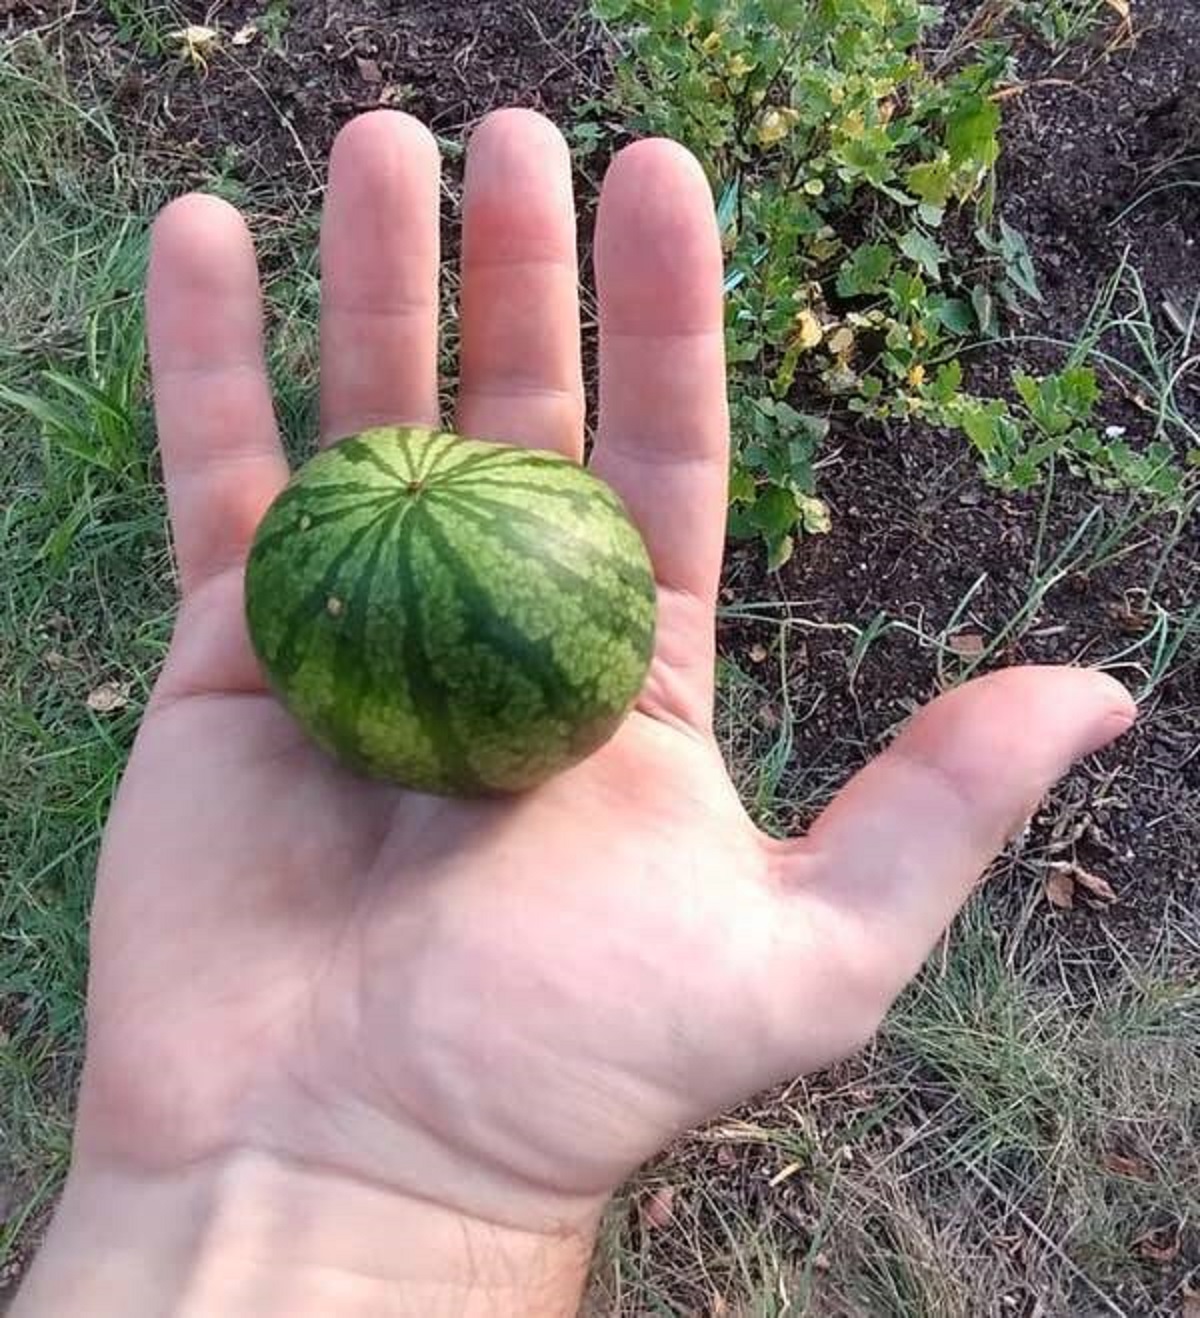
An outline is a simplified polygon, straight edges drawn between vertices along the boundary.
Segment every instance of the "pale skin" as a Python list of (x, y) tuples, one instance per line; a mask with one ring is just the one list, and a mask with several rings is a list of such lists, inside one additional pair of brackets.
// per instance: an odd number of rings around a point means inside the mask
[[(594, 467), (624, 498), (647, 541), (660, 587), (657, 654), (639, 705), (611, 743), (585, 763), (517, 800), (439, 800), (356, 778), (313, 748), (264, 687), (242, 624), (242, 564), (258, 518), (287, 477), (263, 367), (258, 276), (245, 224), (224, 202), (193, 195), (168, 206), (155, 225), (147, 304), (156, 411), (183, 597), (175, 635), (105, 834), (94, 910), (87, 1052), (71, 1171), (60, 1209), (13, 1311), (16, 1315), (567, 1315), (578, 1305), (598, 1217), (615, 1186), (675, 1133), (767, 1085), (843, 1058), (867, 1039), (993, 858), (1060, 774), (1131, 725), (1132, 702), (1111, 679), (1075, 669), (1008, 669), (933, 701), (845, 789), (805, 838), (782, 844), (759, 833), (742, 810), (712, 738), (713, 612), (721, 559), (729, 439), (724, 389), (720, 248), (705, 178), (679, 146), (648, 140), (623, 152), (605, 181), (596, 239), (602, 378)], [(472, 138), (466, 180), (459, 430), (581, 455), (584, 428), (573, 204), (566, 146), (552, 125), (528, 111), (499, 111)], [(425, 128), (397, 112), (352, 121), (334, 147), (322, 237), (322, 428), (325, 443), (376, 422), (437, 423), (437, 151)]]

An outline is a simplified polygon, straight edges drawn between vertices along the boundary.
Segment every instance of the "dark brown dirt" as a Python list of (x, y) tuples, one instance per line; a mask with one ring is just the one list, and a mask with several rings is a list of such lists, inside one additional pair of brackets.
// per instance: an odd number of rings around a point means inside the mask
[(378, 107), (401, 108), (421, 118), (434, 132), (454, 144), (488, 110), (510, 103), (527, 104), (563, 121), (604, 70), (600, 53), (573, 0), (539, 0), (521, 5), (453, 0), (437, 4), (413, 4), (398, 0), (333, 0), (287, 6), (290, 17), (275, 31), (264, 17), (264, 5), (241, 0), (208, 4), (192, 1), (174, 6), (185, 22), (219, 29), (221, 44), (198, 64), (183, 57), (181, 43), (174, 37), (163, 52), (122, 38), (122, 29), (98, 4), (82, 9), (66, 39), (79, 45), (75, 55), (115, 91), (123, 117), (155, 137), (199, 149), (209, 160), (218, 159), (248, 185), (286, 183), (302, 195), (320, 184), (323, 163), (337, 129), (355, 114)]
[[(1200, 297), (1200, 190), (1174, 186), (1138, 204), (1153, 179), (1196, 179), (1200, 132), (1194, 88), (1200, 64), (1200, 0), (1146, 0), (1137, 6), (1137, 36), (1108, 50), (1109, 27), (1060, 64), (1029, 40), (1020, 45), (1017, 68), (1026, 90), (1007, 102), (999, 209), (1029, 242), (1046, 298), (1015, 330), (1069, 341), (1081, 327), (1096, 296), (1126, 251), (1141, 275), (1163, 341), (1173, 334), (1162, 307), (1168, 297), (1189, 306)], [(835, 425), (829, 446), (837, 456), (821, 482), (834, 513), (832, 534), (806, 541), (775, 581), (765, 578), (755, 551), (738, 550), (729, 563), (727, 599), (800, 600), (794, 613), (820, 625), (850, 620), (864, 627), (879, 613), (938, 633), (982, 575), (960, 629), (989, 643), (1030, 598), (1043, 495), (999, 496), (981, 486), (960, 440), (917, 429), (868, 431)], [(1077, 852), (1080, 863), (1101, 869), (1123, 900), (1103, 917), (1125, 940), (1151, 936), (1172, 900), (1196, 907), (1200, 868), (1200, 637), (1193, 631), (1173, 673), (1146, 702), (1140, 729), (1104, 758), (1104, 806), (1078, 801), (1081, 779), (1067, 789), (1075, 813), (1094, 816)], [(845, 634), (813, 629), (791, 646), (792, 707), (811, 711), (795, 728), (794, 760), (805, 798), (817, 799), (938, 685), (928, 647), (893, 631), (870, 648), (851, 682)], [(1182, 527), (1158, 517), (1128, 541), (1139, 546), (1114, 565), (1071, 572), (992, 662), (1098, 662), (1135, 643), (1151, 623), (1144, 594), (1155, 562), (1175, 533), (1179, 542), (1157, 587), (1155, 603), (1180, 615), (1200, 599), (1200, 517)], [(1097, 507), (1111, 524), (1129, 505), (1066, 479), (1053, 491), (1040, 561), (1045, 566)], [(1104, 418), (1127, 426), (1133, 443), (1148, 437), (1150, 419), (1108, 379)], [(722, 645), (749, 670), (773, 629), (723, 628)], [(1044, 912), (1045, 922), (1098, 945), (1095, 910)], [(1014, 359), (991, 351), (974, 362), (976, 385), (1003, 388)], [(1021, 349), (1025, 363), (1049, 369), (1062, 366), (1062, 352), (1035, 342)], [(1051, 807), (1028, 841), (1027, 854), (1035, 857), (1061, 813)], [(1200, 417), (1200, 371), (1179, 393), (1194, 422)], [(958, 30), (977, 4), (950, 5), (946, 30)], [(1138, 690), (1143, 675), (1122, 666), (1114, 671)], [(803, 826), (813, 810), (802, 807), (790, 823)]]

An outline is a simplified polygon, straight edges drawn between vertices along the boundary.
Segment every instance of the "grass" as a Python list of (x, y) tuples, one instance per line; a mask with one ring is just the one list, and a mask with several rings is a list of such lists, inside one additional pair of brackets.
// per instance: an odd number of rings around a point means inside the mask
[[(28, 39), (0, 51), (0, 231), (15, 236), (3, 254), (6, 297), (0, 316), (0, 483), (4, 491), (0, 546), (7, 567), (0, 604), (0, 852), (11, 859), (0, 901), (0, 1173), (13, 1207), (0, 1226), (0, 1270), (12, 1258), (51, 1202), (68, 1159), (71, 1099), (80, 1050), (88, 907), (100, 834), (146, 698), (169, 639), (175, 589), (150, 417), (141, 302), (149, 218), (169, 193), (162, 160), (149, 161), (122, 140), (101, 107), (79, 105), (50, 46)], [(263, 235), (273, 338), (271, 361), (282, 423), (295, 447), (313, 431), (316, 298), (314, 222), (289, 215)], [(216, 191), (231, 191), (225, 179), (192, 175)], [(115, 708), (92, 708), (103, 691)], [(254, 196), (238, 195), (254, 217)]]
[(1017, 18), (1031, 28), (1051, 49), (1058, 51), (1070, 46), (1095, 30), (1106, 20), (1115, 21), (1116, 9), (1106, 0), (1018, 0), (1015, 8)]
[[(607, 1218), (590, 1301), (601, 1314), (912, 1315), (1175, 1313), (1200, 1218), (1200, 993), (1195, 984), (1200, 924), (1181, 899), (1167, 902), (1150, 922), (1052, 910), (1041, 895), (1047, 867), (1109, 789), (1097, 770), (1058, 791), (1027, 844), (1009, 854), (864, 1056), (766, 1096), (678, 1143), (624, 1190)], [(279, 417), (295, 454), (315, 428), (316, 217), (309, 200), (239, 183), (218, 161), (148, 159), (101, 105), (80, 101), (51, 45), (21, 40), (0, 51), (0, 226), (6, 295), (0, 310), (0, 444), (0, 852), (9, 862), (0, 896), (0, 1189), (0, 1274), (28, 1250), (68, 1163), (72, 1091), (79, 1059), (88, 908), (100, 829), (169, 634), (175, 592), (149, 414), (139, 295), (149, 215), (183, 179), (200, 180), (245, 208), (257, 235), (266, 283)], [(723, 656), (717, 727), (745, 802), (766, 828), (781, 834), (810, 819), (907, 706), (868, 719), (859, 701), (898, 654), (911, 677), (901, 697), (955, 682), (1037, 633), (1043, 615), (1078, 578), (1117, 579), (1144, 627), (1115, 650), (1084, 634), (1075, 656), (1129, 676), (1166, 733), (1180, 711), (1163, 694), (1194, 678), (1200, 658), (1200, 612), (1177, 583), (1194, 547), (1195, 490), (1171, 509), (1107, 500), (1067, 517), (1069, 474), (1057, 472), (1025, 517), (1030, 549), (1020, 579), (974, 585), (939, 612), (924, 606), (854, 619), (811, 600), (732, 600), (723, 620), (757, 628), (762, 650)], [(1196, 442), (1181, 386), (1195, 356), (1193, 313), (1165, 340), (1130, 259), (1114, 275), (1082, 335), (1065, 344), (1142, 399), (1161, 436), (1177, 446)], [(964, 657), (951, 642), (964, 626), (987, 628), (986, 653)], [(157, 22), (164, 5), (109, 5), (120, 22)], [(669, 1211), (646, 1215), (647, 1195), (671, 1191)], [(118, 697), (107, 711), (88, 706), (100, 688)], [(828, 667), (812, 670), (817, 641)]]
[[(126, 172), (114, 131), (102, 112), (73, 103), (62, 70), (39, 42), (13, 42), (0, 56), (0, 228), (14, 239), (4, 253), (6, 296), (0, 340), (0, 480), (6, 493), (0, 543), (7, 570), (0, 605), (0, 747), (3, 757), (0, 849), (11, 861), (0, 899), (0, 1137), (3, 1179), (17, 1188), (16, 1209), (0, 1229), (0, 1259), (50, 1202), (68, 1157), (71, 1088), (79, 1053), (88, 907), (98, 836), (136, 724), (136, 707), (163, 646), (171, 597), (161, 506), (151, 480), (138, 290), (145, 251), (142, 228), (128, 216), (144, 203), (141, 181)], [(105, 717), (88, 710), (87, 694), (105, 680), (129, 689), (131, 704)]]
[[(1039, 1300), (1047, 1313), (1158, 1313), (1158, 1268), (1139, 1252), (1163, 1223), (1194, 1222), (1200, 1209), (1200, 1167), (1192, 1135), (1200, 1116), (1200, 990), (1180, 977), (1183, 957), (1194, 955), (1200, 924), (1186, 920), (1115, 984), (1103, 1001), (1082, 1002), (1047, 974), (1048, 944), (1014, 966), (984, 903), (962, 917), (943, 963), (935, 961), (897, 1007), (870, 1054), (807, 1086), (795, 1085), (670, 1150), (610, 1215), (604, 1270), (598, 1276), (600, 1312), (774, 1314), (970, 1315), (1030, 1311)], [(671, 1229), (649, 1227), (637, 1206), (665, 1185), (674, 1187)]]

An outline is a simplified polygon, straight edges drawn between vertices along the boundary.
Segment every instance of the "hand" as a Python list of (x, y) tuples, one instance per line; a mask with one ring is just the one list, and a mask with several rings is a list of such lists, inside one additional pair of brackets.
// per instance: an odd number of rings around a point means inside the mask
[[(758, 833), (739, 805), (712, 737), (714, 604), (721, 559), (728, 459), (719, 242), (705, 178), (682, 148), (652, 140), (621, 153), (605, 182), (595, 241), (603, 374), (594, 468), (622, 494), (643, 532), (659, 578), (659, 648), (638, 709), (601, 753), (534, 792), (505, 802), (427, 798), (352, 776), (315, 749), (263, 686), (242, 622), (242, 564), (257, 521), (287, 476), (263, 366), (258, 282), (248, 232), (232, 208), (203, 196), (174, 202), (156, 222), (147, 301), (157, 416), (183, 593), (177, 630), (107, 829), (96, 896), (88, 1043), (73, 1169), (60, 1218), (24, 1299), (34, 1312), (150, 1312), (174, 1286), (202, 1313), (569, 1311), (576, 1301), (595, 1221), (612, 1188), (674, 1133), (777, 1079), (821, 1067), (860, 1046), (996, 853), (1068, 764), (1122, 732), (1134, 717), (1127, 696), (1109, 679), (1083, 671), (1026, 668), (986, 677), (931, 704), (836, 800), (805, 839), (781, 844)], [(473, 136), (466, 170), (458, 430), (582, 454), (583, 418), (573, 212), (567, 148), (553, 127), (530, 112), (493, 114)], [(380, 112), (352, 122), (335, 145), (322, 236), (322, 428), (327, 442), (374, 423), (437, 421), (438, 158), (432, 137), (411, 118)], [(106, 1264), (84, 1268), (85, 1240), (104, 1240)]]

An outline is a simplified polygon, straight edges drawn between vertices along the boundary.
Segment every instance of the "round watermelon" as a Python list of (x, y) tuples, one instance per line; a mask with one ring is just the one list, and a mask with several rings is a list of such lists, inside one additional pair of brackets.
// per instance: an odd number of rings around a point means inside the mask
[(251, 640), (272, 686), (313, 739), (359, 771), (423, 790), (463, 796), (529, 788), (591, 753), (612, 735), (640, 691), (654, 646), (655, 588), (646, 549), (614, 491), (579, 465), (559, 455), (409, 427), (384, 427), (353, 436), (309, 460), (274, 501), (258, 528), (246, 568), (246, 609)]

